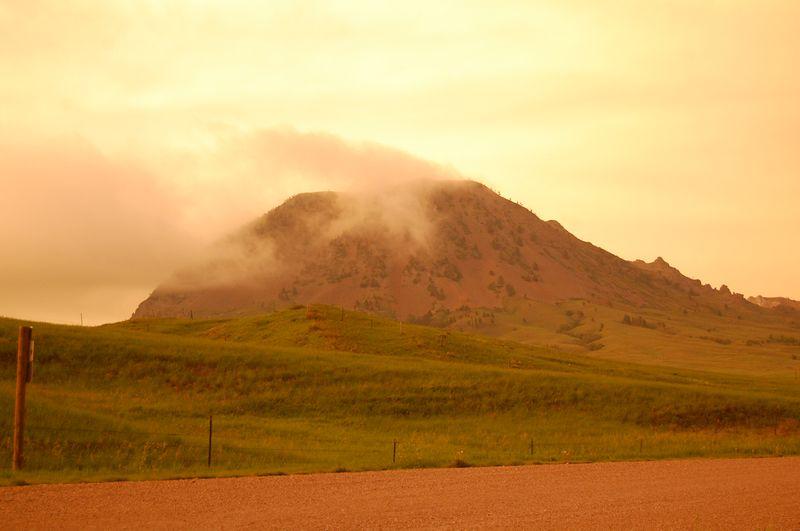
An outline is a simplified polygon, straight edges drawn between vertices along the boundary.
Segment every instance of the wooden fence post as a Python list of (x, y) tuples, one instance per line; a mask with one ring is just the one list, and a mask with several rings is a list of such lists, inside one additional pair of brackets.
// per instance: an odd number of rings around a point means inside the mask
[(16, 389), (15, 401), (12, 470), (16, 471), (22, 469), (24, 465), (24, 434), (26, 406), (26, 386), (29, 379), (31, 369), (30, 364), (30, 353), (32, 333), (31, 327), (21, 325), (19, 332), (17, 358)]
[(396, 440), (397, 439), (393, 440), (393, 448), (392, 463), (395, 464), (396, 462), (396, 453), (398, 441)]

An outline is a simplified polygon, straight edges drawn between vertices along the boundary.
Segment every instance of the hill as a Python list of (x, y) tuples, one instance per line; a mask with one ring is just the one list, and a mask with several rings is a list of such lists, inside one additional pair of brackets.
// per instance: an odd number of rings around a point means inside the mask
[(555, 221), (544, 221), (528, 210), (497, 195), (483, 185), (468, 181), (422, 181), (406, 184), (384, 194), (313, 193), (297, 195), (219, 244), (210, 256), (174, 275), (137, 308), (133, 320), (157, 317), (190, 318), (244, 316), (311, 303), (324, 303), (460, 332), (480, 334), (613, 360), (720, 371), (794, 374), (798, 367), (796, 344), (800, 343), (800, 311), (785, 303), (752, 303), (722, 285), (718, 290), (686, 276), (663, 260), (628, 262), (574, 236)]
[(748, 301), (761, 307), (786, 311), (800, 311), (800, 302), (786, 297), (764, 297), (759, 295), (754, 297), (748, 297)]
[(508, 308), (523, 300), (551, 304), (576, 298), (607, 306), (615, 304), (680, 311), (727, 307), (753, 313), (755, 306), (723, 286), (718, 290), (686, 277), (659, 257), (654, 263), (628, 262), (572, 235), (555, 221), (543, 221), (527, 209), (503, 198), (479, 183), (468, 181), (418, 181), (380, 193), (351, 194), (328, 192), (302, 194), (294, 197), (220, 243), (209, 256), (184, 269), (156, 289), (135, 311), (133, 318), (244, 315), (297, 304), (322, 303), (379, 313), (403, 320), (430, 320), (460, 309)]
[[(17, 475), (2, 467), (0, 481), (18, 482), (266, 473), (402, 467), (707, 456), (799, 454), (800, 387), (793, 375), (780, 370), (755, 374), (669, 368), (607, 360), (497, 338), (398, 322), (384, 317), (317, 304), (238, 318), (137, 320), (94, 328), (34, 324), (37, 357), (34, 379), (28, 390), (27, 470)], [(0, 418), (0, 466), (9, 467), (17, 321), (0, 318)], [(208, 417), (214, 415), (213, 468), (206, 468)], [(398, 440), (396, 461), (392, 463), (393, 440)]]

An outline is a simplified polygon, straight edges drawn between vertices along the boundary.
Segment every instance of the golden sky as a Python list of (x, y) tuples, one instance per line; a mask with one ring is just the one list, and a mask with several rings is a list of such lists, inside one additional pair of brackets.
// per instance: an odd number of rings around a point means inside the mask
[(688, 275), (747, 294), (800, 296), (800, 3), (795, 1), (595, 1), (213, 2), (0, 0), (0, 314), (47, 320), (96, 323), (127, 318), (152, 287), (206, 243), (299, 191), (366, 185), (383, 177), (446, 169), (483, 182), (547, 219), (556, 219), (576, 235), (627, 259), (663, 257)]

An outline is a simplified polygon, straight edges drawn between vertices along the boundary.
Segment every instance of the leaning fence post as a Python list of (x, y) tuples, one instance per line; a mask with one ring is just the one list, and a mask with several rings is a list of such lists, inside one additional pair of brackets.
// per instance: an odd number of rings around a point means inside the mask
[(212, 445), (213, 423), (213, 416), (209, 416), (209, 426), (208, 445), (208, 449), (207, 464), (210, 469), (212, 462)]

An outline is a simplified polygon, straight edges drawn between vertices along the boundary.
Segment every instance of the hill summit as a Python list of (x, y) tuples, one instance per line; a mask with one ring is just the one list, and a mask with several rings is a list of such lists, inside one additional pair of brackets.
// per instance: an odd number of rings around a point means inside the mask
[(722, 304), (748, 304), (741, 295), (731, 293), (725, 286), (717, 290), (688, 278), (660, 258), (651, 263), (626, 261), (569, 233), (556, 221), (543, 221), (528, 209), (502, 197), (480, 183), (467, 181), (415, 181), (377, 192), (351, 193), (323, 192), (298, 194), (217, 244), (206, 257), (182, 270), (160, 286), (137, 308), (133, 318), (239, 315), (298, 304), (323, 303), (410, 319), (466, 307), (501, 308), (516, 298), (550, 303), (578, 298), (609, 306), (618, 303), (639, 307), (696, 307), (702, 300)]

